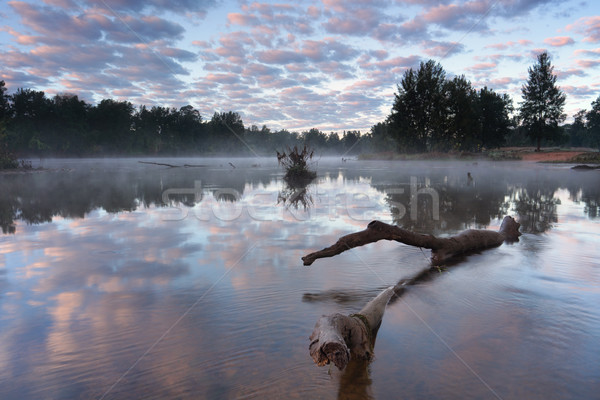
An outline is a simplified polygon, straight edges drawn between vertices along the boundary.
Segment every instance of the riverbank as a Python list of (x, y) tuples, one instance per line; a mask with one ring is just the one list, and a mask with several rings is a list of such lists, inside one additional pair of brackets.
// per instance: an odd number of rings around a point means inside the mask
[(589, 163), (600, 164), (600, 152), (585, 148), (568, 149), (552, 148), (542, 148), (541, 151), (535, 151), (535, 147), (507, 147), (478, 153), (470, 152), (435, 152), (412, 154), (401, 154), (393, 152), (385, 152), (359, 155), (358, 159), (363, 160), (473, 160), (512, 161), (519, 160), (537, 162), (566, 163)]

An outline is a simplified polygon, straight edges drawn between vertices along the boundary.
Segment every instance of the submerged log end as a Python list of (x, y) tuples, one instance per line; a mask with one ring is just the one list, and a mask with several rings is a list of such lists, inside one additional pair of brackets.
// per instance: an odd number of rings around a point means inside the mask
[(334, 342), (330, 342), (322, 345), (318, 345), (311, 343), (310, 353), (315, 363), (319, 366), (323, 366), (332, 363), (340, 370), (344, 369), (350, 360), (350, 351), (344, 343)]
[(310, 337), (311, 342), (309, 346), (309, 352), (314, 362), (319, 366), (323, 366), (333, 362), (336, 367), (341, 370), (347, 365), (350, 359), (350, 350), (346, 344), (344, 336), (343, 338), (345, 321), (348, 317), (340, 314), (336, 314), (329, 316), (324, 316), (319, 319)]
[(520, 225), (513, 217), (509, 216), (505, 216), (501, 224), (499, 231), (500, 234), (503, 235), (505, 241), (511, 242), (512, 241), (518, 241), (518, 239), (521, 234), (519, 231)]

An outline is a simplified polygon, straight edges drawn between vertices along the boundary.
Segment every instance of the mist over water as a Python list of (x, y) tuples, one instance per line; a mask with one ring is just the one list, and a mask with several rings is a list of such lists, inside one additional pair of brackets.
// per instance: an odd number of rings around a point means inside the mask
[[(287, 187), (275, 159), (170, 159), (38, 160), (46, 171), (0, 175), (0, 399), (77, 398), (380, 398), (546, 398), (593, 398), (600, 388), (600, 329), (599, 208), (600, 178), (598, 171), (572, 171), (569, 166), (511, 162), (402, 162), (362, 161), (321, 158), (314, 165), (319, 177), (305, 188)], [(471, 228), (497, 229), (504, 214), (514, 216), (523, 224), (521, 241), (468, 256), (428, 280), (411, 287), (388, 306), (375, 346), (376, 359), (368, 366), (353, 363), (343, 372), (316, 367), (308, 355), (308, 336), (321, 314), (356, 312), (382, 289), (427, 268), (429, 252), (397, 243), (377, 242), (304, 267), (299, 257), (334, 243), (339, 236), (363, 229), (374, 218), (420, 232), (446, 236)], [(176, 166), (142, 164), (138, 160)]]

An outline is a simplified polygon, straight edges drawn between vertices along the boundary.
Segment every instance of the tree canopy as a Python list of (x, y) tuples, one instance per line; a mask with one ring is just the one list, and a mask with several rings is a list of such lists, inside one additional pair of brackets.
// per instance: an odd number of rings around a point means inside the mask
[[(512, 122), (509, 115), (512, 111), (512, 101), (508, 95), (500, 95), (486, 87), (477, 92), (464, 76), (455, 76), (452, 80), (446, 79), (446, 73), (439, 63), (430, 60), (421, 64), (417, 72), (412, 69), (406, 71), (396, 92), (391, 114), (387, 118), (387, 131), (395, 139), (398, 150), (408, 152), (444, 151), (453, 150), (479, 151), (484, 147), (489, 148), (498, 147), (504, 144), (504, 139), (512, 127)], [(383, 132), (382, 127), (377, 127), (376, 133)]]
[(558, 125), (565, 120), (566, 116), (563, 112), (566, 96), (556, 85), (557, 76), (553, 72), (554, 67), (552, 66), (547, 52), (544, 52), (537, 56), (537, 63), (528, 69), (529, 77), (526, 84), (522, 88), (522, 93), (524, 100), (521, 104), (520, 113), (521, 122), (528, 135), (537, 142), (537, 150), (540, 150), (541, 140), (551, 138), (559, 133)]

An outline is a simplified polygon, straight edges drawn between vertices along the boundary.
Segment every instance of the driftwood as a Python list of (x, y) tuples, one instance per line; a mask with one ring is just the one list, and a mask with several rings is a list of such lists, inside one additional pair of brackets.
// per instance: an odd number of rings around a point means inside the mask
[(591, 165), (582, 164), (581, 165), (577, 165), (572, 167), (571, 169), (574, 170), (595, 170), (600, 169), (600, 167), (599, 165), (589, 166)]
[[(138, 161), (138, 163), (146, 164), (150, 165), (165, 166), (171, 168), (178, 168), (182, 167), (180, 165), (176, 165), (165, 163), (150, 162), (142, 161)], [(190, 168), (207, 167), (207, 165), (186, 164), (185, 164), (184, 163), (183, 167), (188, 168)]]
[(368, 361), (372, 359), (376, 335), (381, 323), (386, 306), (390, 299), (394, 294), (394, 287), (386, 289), (364, 307), (359, 313), (348, 316), (338, 313), (320, 317), (310, 337), (309, 352), (315, 363), (320, 366), (332, 363), (341, 370), (347, 365), (351, 357)]
[[(411, 285), (430, 278), (431, 267), (420, 272), (412, 278), (402, 280), (393, 287), (385, 289), (358, 313), (347, 316), (338, 313), (320, 317), (310, 337), (309, 352), (315, 363), (320, 366), (332, 363), (340, 369), (345, 368), (351, 358), (369, 361), (373, 356), (376, 335), (379, 328), (387, 305), (394, 295), (399, 296)], [(317, 259), (337, 255), (349, 249), (381, 240), (393, 240), (409, 245), (427, 248), (432, 250), (431, 263), (438, 266), (456, 255), (476, 250), (497, 246), (506, 241), (516, 241), (520, 235), (519, 229), (520, 225), (511, 216), (506, 216), (498, 231), (482, 230), (468, 230), (449, 238), (437, 238), (431, 235), (419, 234), (378, 221), (372, 221), (365, 230), (341, 237), (335, 244), (318, 252), (312, 253), (302, 258), (305, 265), (310, 265)]]
[(302, 257), (304, 265), (311, 265), (316, 259), (334, 256), (352, 248), (361, 246), (381, 240), (394, 240), (409, 245), (424, 248), (431, 249), (431, 264), (440, 266), (454, 256), (472, 251), (498, 246), (505, 241), (516, 241), (520, 235), (519, 229), (520, 225), (511, 216), (506, 216), (501, 225), (499, 231), (483, 230), (467, 230), (455, 236), (447, 238), (440, 238), (430, 235), (415, 233), (405, 229), (378, 221), (371, 221), (365, 230), (343, 236), (334, 245)]

